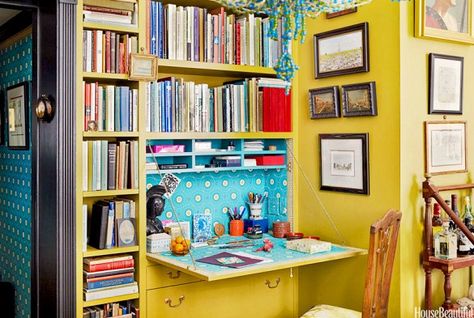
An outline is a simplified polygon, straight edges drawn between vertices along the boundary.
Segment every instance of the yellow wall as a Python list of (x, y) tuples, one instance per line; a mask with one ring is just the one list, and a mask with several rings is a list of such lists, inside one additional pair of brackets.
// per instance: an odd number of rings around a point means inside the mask
[[(390, 208), (400, 208), (400, 146), (399, 106), (400, 102), (399, 75), (399, 4), (384, 0), (361, 7), (357, 13), (328, 20), (323, 15), (315, 20), (308, 20), (308, 35), (304, 44), (299, 47), (299, 58), (301, 68), (298, 73), (299, 107), (298, 129), (299, 145), (298, 157), (302, 168), (299, 172), (298, 188), (300, 230), (305, 233), (321, 235), (323, 239), (340, 242), (301, 174), (305, 173), (316, 190), (327, 210), (344, 236), (348, 245), (367, 248), (368, 244), (370, 224), (381, 216)], [(369, 132), (370, 196), (324, 191), (319, 191), (319, 156), (318, 133), (364, 133)], [(305, 267), (300, 270), (299, 289), (299, 306), (300, 314), (314, 304), (325, 303), (361, 310), (367, 257), (358, 258)], [(370, 72), (314, 80), (313, 34), (362, 22), (369, 22)], [(376, 80), (378, 110), (379, 114), (375, 117), (363, 117), (310, 120), (308, 113), (308, 90), (312, 88), (367, 82)], [(390, 302), (391, 312), (396, 318), (400, 307), (399, 260), (395, 263)]]
[[(474, 80), (474, 73), (470, 72), (474, 63), (474, 48), (469, 45), (422, 39), (414, 37), (414, 1), (400, 2), (400, 8), (401, 96), (401, 158), (401, 208), (404, 213), (403, 218), (400, 244), (401, 274), (401, 299), (402, 317), (412, 316), (414, 306), (423, 306), (424, 300), (424, 273), (420, 263), (420, 258), (422, 243), (423, 206), (424, 202), (420, 194), (424, 168), (424, 144), (423, 121), (428, 120), (443, 120), (443, 115), (428, 115), (428, 53), (437, 53), (464, 57), (464, 115), (447, 116), (447, 120), (467, 120), (474, 115), (474, 111), (471, 105), (474, 95), (474, 91), (470, 88)], [(467, 293), (468, 283), (468, 270), (454, 272), (452, 279), (453, 288), (452, 297), (456, 299)], [(432, 182), (437, 185), (444, 185), (468, 182), (468, 175), (464, 173), (433, 177)], [(438, 270), (433, 276), (433, 290), (436, 290), (433, 301), (433, 306), (440, 306), (443, 300), (443, 283), (442, 276)], [(467, 166), (470, 171), (474, 168), (472, 140), (474, 125), (467, 125)], [(441, 193), (447, 198), (450, 193)]]

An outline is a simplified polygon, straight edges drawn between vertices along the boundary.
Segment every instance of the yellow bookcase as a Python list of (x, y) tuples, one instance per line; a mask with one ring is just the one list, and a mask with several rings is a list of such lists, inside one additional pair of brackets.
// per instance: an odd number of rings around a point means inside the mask
[[(134, 300), (140, 309), (140, 317), (199, 317), (207, 312), (206, 316), (214, 316), (209, 310), (226, 317), (231, 317), (236, 310), (230, 310), (228, 297), (224, 294), (220, 296), (213, 291), (220, 290), (234, 294), (237, 290), (248, 293), (252, 290), (263, 293), (265, 288), (273, 293), (253, 297), (262, 297), (261, 302), (266, 300), (273, 304), (276, 296), (280, 297), (284, 308), (276, 307), (276, 311), (284, 312), (290, 316), (296, 315), (297, 301), (297, 270), (290, 272), (296, 276), (290, 280), (289, 271), (285, 270), (251, 276), (246, 278), (225, 280), (217, 282), (201, 282), (196, 278), (146, 260), (146, 145), (148, 140), (171, 139), (242, 139), (291, 139), (292, 153), (297, 153), (297, 145), (294, 132), (284, 133), (159, 133), (146, 131), (145, 122), (146, 82), (129, 81), (126, 74), (93, 73), (83, 72), (82, 59), (83, 50), (82, 35), (84, 29), (107, 30), (138, 35), (138, 48), (146, 48), (146, 5), (144, 0), (138, 0), (138, 27), (126, 27), (96, 23), (83, 22), (82, 7), (82, 0), (78, 0), (77, 15), (77, 71), (76, 108), (76, 258), (76, 317), (82, 317), (83, 308), (113, 302), (128, 300)], [(82, 177), (82, 141), (104, 139), (111, 141), (127, 139), (139, 140), (139, 180), (138, 189), (87, 192), (83, 192)], [(139, 90), (138, 107), (138, 132), (83, 132), (84, 116), (82, 86), (83, 80), (104, 83), (128, 83)], [(92, 205), (96, 200), (112, 198), (117, 196), (123, 196), (136, 200), (137, 223), (137, 246), (99, 250), (89, 246), (86, 252), (82, 252), (82, 204)], [(83, 258), (124, 253), (135, 255), (135, 277), (139, 287), (139, 293), (85, 302), (83, 298)], [(174, 75), (190, 80), (216, 85), (232, 80), (248, 77), (266, 77), (275, 75), (274, 69), (252, 66), (194, 62), (159, 59), (158, 66), (159, 78)], [(297, 229), (296, 214), (297, 204), (292, 197), (297, 183), (295, 170), (290, 166), (288, 170), (288, 201), (293, 229)], [(182, 286), (188, 286), (187, 294), (202, 294), (201, 299), (209, 297), (199, 304), (189, 301), (172, 313), (164, 311), (179, 302)], [(285, 276), (278, 292), (265, 286), (256, 286), (255, 280), (260, 275), (267, 275), (267, 280), (274, 281), (276, 277)], [(211, 0), (199, 1), (186, 1), (177, 0), (163, 2), (172, 2), (178, 5), (197, 5), (201, 7), (214, 8), (219, 6)], [(292, 100), (292, 127), (295, 132), (297, 113), (297, 81), (293, 81)], [(155, 299), (177, 296), (168, 304)], [(288, 154), (289, 165), (292, 165), (291, 154)], [(246, 302), (252, 303), (252, 297), (246, 297)], [(242, 311), (234, 316), (242, 317)], [(252, 307), (247, 309), (250, 316)]]

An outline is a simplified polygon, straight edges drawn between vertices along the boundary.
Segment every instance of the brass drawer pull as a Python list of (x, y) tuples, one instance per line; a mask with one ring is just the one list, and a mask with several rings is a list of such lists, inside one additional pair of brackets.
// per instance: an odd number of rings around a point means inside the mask
[(269, 286), (267, 287), (271, 289), (277, 288), (280, 282), (280, 278), (277, 278), (275, 282), (275, 285), (272, 286), (270, 281), (268, 280), (265, 281), (265, 285)]
[(180, 273), (180, 271), (176, 271), (176, 275), (173, 275), (173, 272), (171, 271), (166, 274), (168, 275), (170, 279), (178, 279), (180, 276), (181, 271)]
[(185, 296), (180, 296), (179, 299), (179, 303), (175, 305), (172, 305), (172, 301), (171, 298), (166, 298), (165, 300), (165, 304), (168, 304), (169, 307), (174, 308), (179, 307), (182, 303), (185, 298)]

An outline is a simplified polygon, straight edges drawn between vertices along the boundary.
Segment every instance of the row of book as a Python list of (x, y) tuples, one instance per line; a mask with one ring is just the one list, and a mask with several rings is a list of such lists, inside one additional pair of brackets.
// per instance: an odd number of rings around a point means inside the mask
[(99, 85), (98, 82), (89, 83), (83, 82), (84, 118), (84, 131), (137, 131), (138, 127), (138, 90), (127, 86)]
[(126, 141), (120, 141), (116, 143), (105, 140), (90, 140), (88, 141), (83, 141), (83, 191), (96, 191), (113, 190), (134, 189), (138, 188), (138, 141), (134, 140)]
[(127, 26), (137, 26), (137, 0), (84, 0), (83, 14), (84, 22), (88, 22), (112, 24)]
[(181, 78), (171, 77), (147, 84), (146, 125), (147, 131), (156, 132), (254, 132), (258, 131), (279, 132), (291, 131), (291, 94), (284, 94), (288, 84), (280, 79), (266, 78), (251, 78), (233, 82), (217, 87), (211, 88), (206, 84), (200, 84), (185, 81)]
[(109, 318), (139, 318), (139, 309), (134, 305), (133, 301), (125, 301), (118, 303), (110, 303), (99, 306), (87, 307), (83, 309), (83, 318)]
[(282, 53), (281, 45), (282, 41), (281, 23), (279, 22), (278, 39), (274, 40), (269, 37), (270, 22), (269, 18), (256, 17), (252, 14), (237, 16), (233, 14), (227, 14), (223, 7), (212, 9), (201, 8), (192, 6), (186, 7), (169, 4), (165, 5), (161, 2), (147, 0), (147, 39), (148, 51), (159, 58), (194, 61), (271, 67), (275, 66)]
[(84, 300), (89, 301), (129, 294), (138, 293), (138, 285), (134, 278), (134, 259), (132, 255), (122, 254), (124, 255), (118, 255), (88, 258), (83, 259), (83, 280)]
[[(97, 249), (104, 249), (109, 248), (136, 245), (135, 231), (136, 227), (135, 221), (136, 215), (136, 205), (135, 201), (129, 199), (121, 198), (119, 199), (98, 201), (93, 204), (89, 220), (88, 215), (88, 209), (87, 205), (83, 205), (83, 211), (84, 215), (83, 224), (83, 250), (87, 251), (87, 244)], [(128, 220), (126, 226), (123, 226), (124, 220)], [(130, 231), (119, 233), (120, 229)]]
[(138, 40), (137, 36), (131, 36), (127, 34), (120, 34), (112, 31), (94, 30), (83, 30), (83, 71), (86, 72), (109, 73), (128, 73), (129, 67), (129, 57), (131, 53), (138, 53)]

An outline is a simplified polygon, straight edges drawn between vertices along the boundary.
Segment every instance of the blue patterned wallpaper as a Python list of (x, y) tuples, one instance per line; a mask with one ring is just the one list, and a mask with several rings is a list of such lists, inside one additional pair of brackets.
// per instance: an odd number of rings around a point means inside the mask
[[(31, 222), (32, 218), (31, 211), (31, 144), (29, 150), (10, 150), (6, 145), (0, 145), (0, 272), (1, 280), (14, 283), (16, 294), (16, 317), (30, 317), (31, 313), (30, 297), (31, 287)], [(24, 81), (32, 81), (32, 36), (28, 35), (9, 46), (0, 50), (0, 87), (3, 91), (8, 87)], [(7, 127), (4, 127), (4, 136), (8, 135)], [(30, 124), (31, 128), (31, 116), (29, 116)], [(29, 137), (31, 142), (31, 129)], [(29, 97), (31, 95), (31, 86)]]
[[(263, 215), (269, 219), (269, 225), (276, 220), (286, 220), (287, 196), (287, 182), (285, 169), (267, 169), (269, 170), (235, 171), (185, 173), (175, 174), (181, 181), (176, 191), (172, 196), (173, 204), (178, 214), (180, 221), (189, 221), (192, 229), (192, 215), (199, 213), (212, 213), (212, 223), (218, 222), (224, 224), (228, 233), (229, 216), (226, 212), (226, 207), (236, 207), (245, 206), (249, 210), (246, 204), (248, 192), (261, 193), (268, 192), (269, 198), (263, 206)], [(161, 220), (175, 220), (170, 203), (167, 199)], [(162, 180), (159, 175), (147, 175), (147, 187), (157, 184)], [(248, 212), (243, 216), (246, 218)]]

